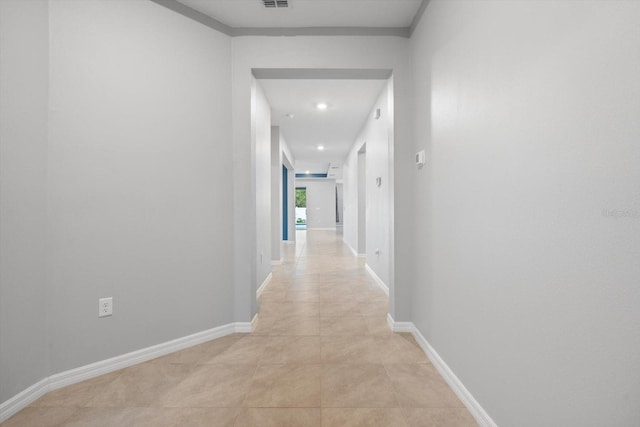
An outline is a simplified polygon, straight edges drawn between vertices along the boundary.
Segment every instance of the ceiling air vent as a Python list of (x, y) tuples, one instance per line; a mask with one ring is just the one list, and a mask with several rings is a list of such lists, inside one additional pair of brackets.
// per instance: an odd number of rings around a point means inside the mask
[(285, 8), (289, 7), (289, 1), (287, 0), (261, 0), (262, 3), (265, 8)]

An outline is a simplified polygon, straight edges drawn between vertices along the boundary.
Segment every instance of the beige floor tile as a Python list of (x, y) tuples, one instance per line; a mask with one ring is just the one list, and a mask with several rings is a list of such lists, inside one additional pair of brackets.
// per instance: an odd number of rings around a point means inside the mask
[(31, 406), (26, 408), (13, 416), (3, 423), (2, 422), (2, 427), (24, 427), (28, 426), (39, 427), (55, 427), (62, 426), (64, 422), (70, 418), (78, 409), (73, 407), (35, 407)]
[(264, 352), (260, 360), (260, 364), (320, 364), (321, 360), (320, 341), (320, 336), (271, 336), (268, 341)]
[(364, 336), (321, 336), (321, 351), (322, 363), (327, 364), (359, 364), (368, 363), (377, 364), (382, 363), (379, 354), (379, 349), (376, 344), (376, 340), (372, 337), (363, 335)]
[(235, 427), (321, 427), (321, 413), (319, 408), (246, 408), (240, 415), (237, 420)]
[(163, 408), (161, 412), (156, 413), (156, 418), (150, 427), (183, 427), (208, 427), (213, 425), (223, 427), (233, 427), (241, 408)]
[(320, 320), (319, 316), (304, 316), (296, 315), (292, 316), (284, 315), (276, 320), (270, 331), (270, 335), (295, 335), (299, 336), (304, 335), (320, 335)]
[(271, 332), (273, 326), (278, 318), (278, 315), (264, 315), (261, 313), (259, 313), (255, 327), (251, 335), (257, 336), (264, 335), (269, 335)]
[(259, 305), (258, 311), (261, 316), (277, 316), (284, 312), (284, 301), (275, 301), (272, 300), (268, 301), (259, 301), (258, 305)]
[(159, 404), (164, 407), (240, 407), (245, 398), (254, 373), (256, 368), (254, 365), (233, 365), (213, 364), (200, 366), (179, 384), (161, 398)]
[(367, 325), (369, 335), (376, 335), (389, 336), (393, 334), (393, 333), (388, 323), (386, 314), (383, 316), (363, 316)]
[(478, 425), (473, 417), (466, 408), (411, 408), (405, 410), (408, 427), (477, 427)]
[(368, 407), (398, 407), (399, 405), (393, 390), (391, 382), (386, 373), (383, 365), (375, 364), (368, 364), (352, 365), (324, 365), (322, 376), (322, 408), (335, 407), (351, 408)]
[(360, 313), (364, 316), (380, 316), (388, 314), (388, 303), (385, 299), (385, 301), (360, 301), (358, 306)]
[(391, 380), (397, 397), (402, 407), (409, 408), (462, 407), (462, 404), (437, 371), (431, 364), (391, 364), (384, 365)]
[(357, 315), (345, 317), (321, 317), (320, 322), (320, 334), (324, 336), (346, 335), (351, 336), (357, 335), (362, 336), (367, 335), (369, 331), (367, 324), (363, 316)]
[(155, 412), (159, 409), (141, 408), (81, 408), (71, 417), (64, 423), (64, 427), (99, 427), (134, 426), (142, 426), (144, 427), (151, 426), (150, 422), (155, 418)]
[(287, 284), (287, 289), (290, 291), (311, 291), (318, 292), (323, 282), (314, 276), (299, 276), (294, 280)]
[(379, 286), (370, 284), (355, 284), (352, 288), (354, 297), (358, 302), (363, 303), (386, 303), (388, 299), (387, 295), (382, 290)]
[(328, 284), (319, 288), (319, 301), (332, 301), (339, 300), (345, 298), (352, 299), (356, 299), (352, 291), (351, 287), (345, 284)]
[(284, 365), (262, 365), (258, 366), (243, 406), (250, 407), (320, 407), (320, 383), (322, 369), (320, 365), (299, 365), (288, 364)]
[(306, 302), (315, 302), (319, 301), (319, 293), (317, 289), (290, 289), (286, 292), (285, 301)]
[(407, 337), (397, 334), (393, 334), (386, 336), (378, 338), (379, 355), (383, 363), (388, 364), (401, 364), (424, 363), (430, 363), (430, 362), (423, 350), (418, 345), (415, 341), (412, 336)]
[(220, 363), (227, 364), (257, 364), (263, 353), (267, 342), (267, 337), (247, 335), (238, 340), (221, 352), (208, 359), (203, 361), (204, 364), (216, 364)]
[(211, 426), (232, 427), (239, 412), (240, 408), (81, 408), (63, 426), (68, 427), (119, 427), (124, 426), (147, 427), (172, 427), (179, 426), (200, 427)]
[(50, 392), (32, 404), (32, 406), (41, 407), (82, 407), (96, 395), (99, 390), (101, 390), (121, 375), (123, 371), (120, 370), (115, 372), (101, 376), (59, 389)]
[(115, 380), (95, 391), (92, 398), (85, 405), (89, 407), (140, 407), (157, 406), (161, 398), (196, 369), (196, 365), (184, 364), (172, 364), (148, 362), (126, 368)]
[(406, 427), (403, 410), (398, 408), (327, 408), (322, 410), (322, 427)]
[(234, 334), (213, 340), (179, 351), (152, 360), (155, 363), (169, 363), (192, 364), (196, 364), (208, 359), (218, 354), (223, 352), (237, 341), (242, 338), (242, 334)]
[(264, 289), (263, 289), (258, 298), (258, 302), (261, 303), (275, 301), (281, 301), (284, 299), (287, 292), (287, 287), (284, 285), (279, 285), (271, 283)]
[(287, 301), (280, 306), (280, 310), (279, 314), (283, 314), (295, 316), (319, 316), (319, 302), (314, 301), (312, 302), (297, 302)]
[(343, 317), (348, 316), (361, 315), (360, 306), (356, 300), (352, 298), (346, 298), (342, 300), (339, 299), (334, 301), (320, 301), (320, 315), (323, 317)]

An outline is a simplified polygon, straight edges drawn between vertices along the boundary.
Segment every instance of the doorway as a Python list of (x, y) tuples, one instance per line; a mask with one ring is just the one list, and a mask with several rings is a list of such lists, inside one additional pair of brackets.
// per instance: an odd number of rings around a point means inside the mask
[(295, 216), (296, 230), (306, 230), (307, 226), (307, 191), (306, 187), (296, 187), (295, 194)]

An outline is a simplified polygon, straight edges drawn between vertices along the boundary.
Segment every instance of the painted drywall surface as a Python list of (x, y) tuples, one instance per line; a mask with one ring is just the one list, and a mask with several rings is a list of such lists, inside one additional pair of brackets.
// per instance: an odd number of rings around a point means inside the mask
[[(50, 2), (51, 50), (51, 105), (48, 174), (49, 190), (50, 324), (51, 370), (52, 374), (231, 322), (233, 298), (232, 278), (232, 217), (230, 99), (230, 38), (151, 2), (61, 1)], [(113, 317), (97, 319), (98, 297), (114, 297)]]
[[(248, 220), (248, 216), (255, 215), (255, 207), (249, 194), (254, 194), (252, 171), (255, 153), (251, 143), (251, 117), (250, 88), (253, 68), (373, 68), (394, 70), (394, 101), (396, 118), (393, 149), (394, 174), (390, 179), (390, 185), (405, 189), (400, 192), (396, 191), (393, 202), (395, 206), (408, 206), (411, 201), (413, 154), (411, 115), (412, 88), (408, 40), (398, 37), (254, 37), (236, 37), (232, 40), (233, 52), (233, 90), (234, 195), (234, 216)], [(412, 209), (402, 209), (394, 213), (394, 239), (391, 246), (396, 245), (395, 270), (392, 274), (390, 311), (396, 320), (409, 320), (411, 307), (410, 272), (412, 253)], [(236, 321), (249, 321), (257, 309), (255, 298), (256, 282), (251, 266), (255, 263), (244, 259), (256, 242), (255, 231), (236, 222), (234, 229), (236, 262), (234, 266), (236, 289)], [(396, 282), (400, 288), (393, 289)]]
[[(390, 130), (389, 115), (389, 89), (385, 86), (375, 103), (365, 123), (356, 140), (356, 145), (361, 141), (366, 143), (366, 246), (366, 262), (385, 284), (390, 283), (390, 217), (391, 195), (389, 185), (389, 134)], [(380, 117), (376, 119), (375, 111), (380, 109)], [(380, 185), (376, 182), (379, 177)]]
[(356, 192), (357, 190), (357, 221), (356, 225), (357, 231), (357, 251), (359, 255), (366, 255), (367, 220), (367, 162), (366, 145), (363, 141), (361, 145), (361, 149), (357, 151), (356, 157), (357, 179)]
[(271, 259), (274, 261), (280, 261), (282, 257), (283, 225), (282, 220), (283, 191), (282, 168), (284, 164), (288, 168), (287, 179), (288, 185), (287, 192), (288, 212), (289, 212), (287, 228), (288, 236), (288, 241), (295, 241), (295, 219), (293, 213), (295, 209), (295, 185), (294, 187), (295, 174), (293, 170), (291, 159), (295, 160), (278, 125), (271, 128), (271, 234), (272, 238), (271, 243)]
[(280, 144), (281, 152), (280, 150), (282, 164), (286, 166), (288, 170), (288, 175), (287, 179), (288, 187), (288, 213), (289, 211), (288, 220), (288, 243), (294, 243), (296, 239), (295, 218), (294, 211), (295, 213), (295, 171), (294, 166), (295, 162), (295, 158), (284, 136), (280, 132)]
[[(392, 97), (392, 83), (389, 82), (375, 102), (346, 159), (344, 168), (345, 212), (344, 241), (359, 253), (366, 255), (367, 263), (384, 283), (388, 285), (391, 281), (391, 236), (389, 232), (391, 221), (391, 204), (392, 192), (390, 186), (390, 170), (392, 166), (389, 153), (390, 147), (391, 118), (392, 108), (389, 101)], [(380, 117), (376, 119), (375, 111), (380, 109)], [(375, 181), (380, 177), (380, 187)]]
[(337, 226), (343, 226), (344, 216), (344, 191), (342, 182), (336, 182), (337, 196), (337, 201), (336, 199), (337, 207), (338, 218), (336, 224)]
[(271, 260), (276, 261), (281, 261), (282, 224), (282, 165), (280, 143), (280, 129), (276, 126), (271, 126), (271, 174), (270, 178), (271, 186)]
[(345, 160), (343, 167), (343, 240), (350, 248), (353, 252), (357, 253), (358, 245), (358, 180), (357, 153), (352, 149)]
[(6, 400), (47, 376), (46, 315), (46, 179), (48, 76), (48, 1), (1, 0), (0, 5), (0, 279), (0, 404)]
[(334, 179), (296, 179), (295, 184), (296, 188), (302, 187), (306, 188), (307, 205), (306, 209), (307, 225), (307, 229), (335, 229), (336, 207), (335, 193), (336, 189), (336, 184)]
[(640, 338), (640, 186), (640, 55), (640, 2), (442, 2), (432, 1), (412, 41), (414, 54), (416, 149), (427, 148), (427, 166), (413, 174), (417, 181), (415, 221), (416, 259), (412, 319), (426, 338), (499, 426), (632, 426), (640, 419)]
[(256, 204), (256, 210), (261, 214), (256, 216), (256, 276), (258, 285), (264, 282), (271, 271), (271, 227), (271, 211), (272, 207), (271, 200), (271, 108), (262, 88), (257, 80), (253, 79), (254, 89), (253, 97), (255, 105), (254, 126), (255, 144)]

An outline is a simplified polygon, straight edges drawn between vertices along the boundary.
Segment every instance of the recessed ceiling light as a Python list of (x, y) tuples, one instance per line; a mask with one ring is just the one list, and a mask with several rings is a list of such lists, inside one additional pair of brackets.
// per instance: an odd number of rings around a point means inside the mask
[(309, 170), (306, 170), (305, 173), (308, 174), (310, 173)]
[(326, 103), (318, 103), (316, 106), (317, 109), (322, 110), (326, 110), (328, 106), (327, 105)]
[(319, 145), (318, 144), (317, 149), (320, 151), (324, 150), (324, 146), (323, 145)]

